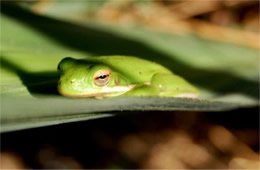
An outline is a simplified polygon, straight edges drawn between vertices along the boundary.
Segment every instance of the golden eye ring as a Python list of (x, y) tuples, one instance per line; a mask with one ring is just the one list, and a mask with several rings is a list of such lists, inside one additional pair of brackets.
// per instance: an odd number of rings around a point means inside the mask
[(111, 74), (109, 70), (98, 70), (94, 75), (94, 77), (93, 77), (95, 85), (99, 86), (103, 86), (107, 85), (110, 79), (110, 74)]

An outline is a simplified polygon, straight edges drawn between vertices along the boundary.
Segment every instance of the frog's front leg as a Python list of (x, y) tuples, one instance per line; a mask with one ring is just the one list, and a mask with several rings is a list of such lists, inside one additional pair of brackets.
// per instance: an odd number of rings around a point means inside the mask
[(125, 93), (124, 96), (158, 96), (159, 93), (157, 92), (159, 92), (158, 89), (153, 86), (152, 86), (150, 82), (144, 82), (146, 83), (137, 86), (133, 89)]
[(166, 86), (165, 81), (160, 79), (161, 75), (162, 74), (157, 74), (154, 74), (150, 82), (145, 82), (142, 84), (138, 85), (133, 89), (124, 94), (126, 96), (160, 96), (160, 93), (163, 91)]

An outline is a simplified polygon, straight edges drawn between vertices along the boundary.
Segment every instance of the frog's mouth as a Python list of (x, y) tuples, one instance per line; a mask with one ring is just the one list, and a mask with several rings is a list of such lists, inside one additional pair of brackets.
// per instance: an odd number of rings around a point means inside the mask
[(81, 92), (77, 94), (71, 93), (67, 93), (63, 91), (62, 91), (58, 88), (59, 93), (63, 95), (64, 96), (72, 97), (83, 98), (92, 97), (96, 98), (109, 97), (118, 96), (123, 94), (129, 91), (135, 87), (137, 85), (129, 85), (127, 86), (123, 86), (109, 87), (105, 87), (103, 88), (99, 91), (94, 91), (86, 90), (85, 92)]

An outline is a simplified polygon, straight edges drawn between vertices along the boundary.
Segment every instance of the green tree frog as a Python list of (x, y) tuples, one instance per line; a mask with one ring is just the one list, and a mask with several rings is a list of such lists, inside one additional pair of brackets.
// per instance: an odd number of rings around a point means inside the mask
[(184, 79), (180, 76), (176, 75), (166, 68), (154, 62), (135, 57), (127, 56), (102, 56), (98, 57), (94, 57), (83, 59), (75, 59), (68, 57), (61, 60), (58, 66), (58, 70), (60, 73), (60, 78), (58, 84), (58, 90), (61, 95), (72, 97), (89, 97), (100, 98), (120, 96), (150, 96), (173, 97), (180, 97), (195, 98), (198, 94), (198, 90)]

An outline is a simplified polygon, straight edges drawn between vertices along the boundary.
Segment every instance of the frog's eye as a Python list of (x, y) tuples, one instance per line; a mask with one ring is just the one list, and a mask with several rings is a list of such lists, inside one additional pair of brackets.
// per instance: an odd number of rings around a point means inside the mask
[(67, 69), (72, 66), (75, 62), (75, 59), (74, 59), (70, 57), (65, 57), (67, 58), (62, 59), (58, 65), (58, 69), (59, 71), (63, 71)]
[(98, 70), (94, 75), (94, 81), (95, 85), (100, 86), (106, 86), (104, 85), (108, 84), (110, 77), (110, 71), (108, 70)]

